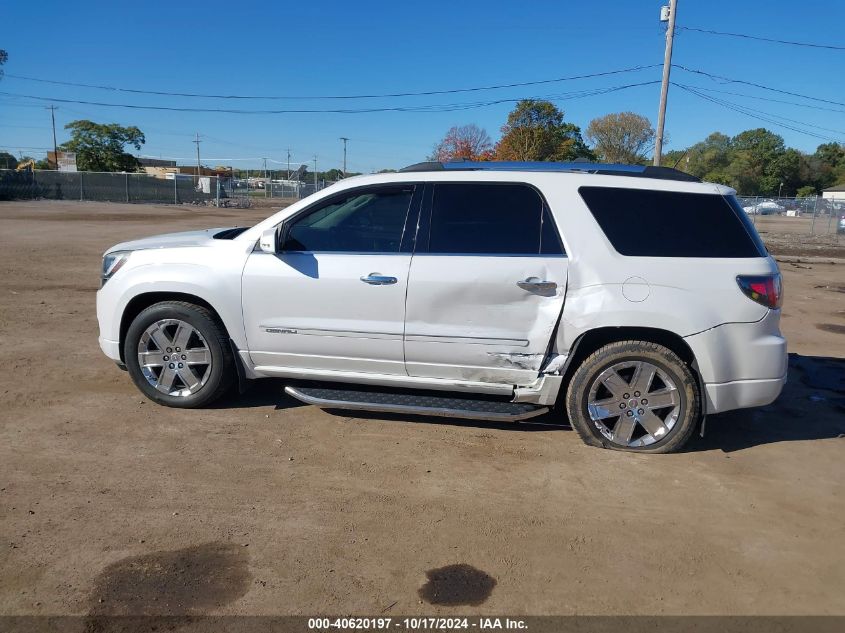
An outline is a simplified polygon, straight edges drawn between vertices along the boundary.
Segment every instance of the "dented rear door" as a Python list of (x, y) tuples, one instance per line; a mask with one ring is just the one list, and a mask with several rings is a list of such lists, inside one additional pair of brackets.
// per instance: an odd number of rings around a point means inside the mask
[(525, 183), (450, 183), (429, 184), (409, 275), (404, 342), (406, 370), (412, 376), (526, 385), (537, 378), (565, 299), (567, 260), (558, 233), (541, 193)]

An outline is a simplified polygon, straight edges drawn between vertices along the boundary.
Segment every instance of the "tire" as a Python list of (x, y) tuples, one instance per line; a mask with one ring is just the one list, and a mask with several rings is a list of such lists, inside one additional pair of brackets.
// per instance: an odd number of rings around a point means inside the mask
[[(146, 308), (132, 321), (124, 340), (124, 357), (127, 370), (138, 389), (152, 401), (165, 406), (179, 408), (196, 408), (206, 406), (219, 398), (231, 387), (236, 376), (235, 360), (225, 328), (216, 316), (204, 307), (181, 301), (164, 301)], [(141, 354), (145, 359), (142, 367)]]
[(697, 380), (690, 367), (668, 348), (652, 342), (630, 340), (607, 344), (588, 356), (576, 370), (569, 383), (566, 395), (566, 407), (570, 423), (585, 443), (592, 446), (642, 453), (669, 453), (681, 450), (693, 435), (701, 415), (701, 401)]

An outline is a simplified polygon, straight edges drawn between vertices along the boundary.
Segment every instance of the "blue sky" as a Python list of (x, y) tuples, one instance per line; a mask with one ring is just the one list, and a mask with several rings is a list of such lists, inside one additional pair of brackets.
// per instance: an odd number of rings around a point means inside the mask
[[(229, 100), (143, 95), (33, 82), (9, 75), (164, 92), (300, 96), (414, 92), (543, 80), (662, 63), (664, 37), (658, 17), (661, 0), (607, 0), (603, 2), (526, 1), (376, 2), (263, 3), (205, 2), (164, 3), (154, 0), (146, 3), (88, 2), (39, 2), (37, 12), (26, 2), (6, 3), (0, 28), (0, 46), (10, 53), (0, 92), (60, 99), (181, 107), (257, 109), (422, 106), (547, 96), (659, 80), (660, 68), (582, 80), (471, 93), (355, 100)], [(453, 112), (314, 113), (245, 115), (241, 114), (148, 111), (55, 102), (59, 143), (67, 138), (62, 125), (78, 118), (140, 126), (148, 138), (141, 154), (195, 161), (194, 132), (201, 133), (203, 163), (258, 167), (265, 156), (276, 169), (286, 163), (288, 148), (296, 165), (317, 156), (319, 170), (341, 166), (341, 136), (349, 137), (349, 170), (361, 171), (394, 168), (424, 159), (450, 126), (476, 122), (496, 140), (512, 102)], [(707, 93), (765, 116), (775, 115), (801, 122), (787, 124), (823, 136), (824, 140), (755, 119), (671, 87), (666, 125), (670, 149), (684, 147), (717, 130), (730, 134), (762, 125), (782, 135), (790, 146), (809, 152), (826, 139), (845, 141), (845, 107), (776, 94), (745, 85), (725, 85), (674, 68), (673, 81), (741, 94)], [(789, 46), (682, 31), (676, 36), (674, 64), (844, 103), (845, 51)], [(845, 1), (712, 1), (679, 0), (678, 25), (824, 44), (845, 46)], [(40, 156), (52, 143), (48, 102), (0, 95), (0, 149)], [(656, 121), (659, 83), (581, 98), (553, 99), (571, 121), (584, 129), (593, 117), (629, 109)], [(747, 95), (784, 100), (827, 109), (755, 100)]]

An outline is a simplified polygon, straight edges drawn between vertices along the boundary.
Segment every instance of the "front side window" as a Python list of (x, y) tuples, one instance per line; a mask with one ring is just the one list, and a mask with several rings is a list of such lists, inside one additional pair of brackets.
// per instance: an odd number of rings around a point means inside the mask
[(530, 186), (513, 183), (451, 183), (435, 185), (432, 206), (428, 252), (442, 254), (561, 255), (562, 250), (558, 234), (550, 214), (538, 192)]
[(289, 231), (283, 247), (285, 251), (383, 253), (399, 253), (404, 226), (413, 195), (413, 186), (359, 190), (333, 200), (295, 221)]

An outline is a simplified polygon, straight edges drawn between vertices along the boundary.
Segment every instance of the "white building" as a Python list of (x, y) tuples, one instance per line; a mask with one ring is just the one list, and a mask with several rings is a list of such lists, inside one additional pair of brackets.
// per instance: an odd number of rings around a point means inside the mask
[(823, 199), (827, 199), (841, 201), (845, 201), (845, 183), (844, 183), (823, 190), (822, 195)]

